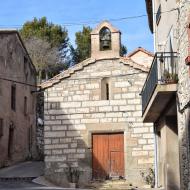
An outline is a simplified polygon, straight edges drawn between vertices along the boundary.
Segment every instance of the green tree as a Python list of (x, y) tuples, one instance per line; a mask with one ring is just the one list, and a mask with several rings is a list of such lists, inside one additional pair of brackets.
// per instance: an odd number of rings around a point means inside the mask
[[(90, 57), (91, 51), (91, 38), (90, 34), (92, 30), (89, 26), (83, 26), (83, 27), (82, 31), (76, 32), (75, 37), (76, 37), (75, 41), (77, 48), (76, 46), (75, 54), (75, 58), (77, 62), (80, 62)], [(77, 60), (76, 58), (77, 56)]]
[[(35, 18), (31, 21), (27, 21), (23, 26), (20, 31), (20, 33), (25, 43), (28, 48), (29, 53), (40, 76), (39, 75), (39, 79), (41, 82), (42, 75), (45, 71), (46, 78), (56, 74), (60, 72), (60, 70), (66, 67), (67, 54), (69, 47), (68, 43), (69, 39), (68, 37), (68, 33), (65, 27), (48, 22), (46, 17), (43, 17), (39, 19)], [(48, 60), (44, 58), (44, 52), (48, 52), (48, 56), (50, 53), (52, 58)], [(37, 55), (42, 58), (37, 60), (36, 56)], [(35, 46), (39, 44), (39, 47)]]
[(121, 47), (120, 52), (120, 56), (123, 56), (127, 54), (127, 47), (126, 46), (122, 44)]

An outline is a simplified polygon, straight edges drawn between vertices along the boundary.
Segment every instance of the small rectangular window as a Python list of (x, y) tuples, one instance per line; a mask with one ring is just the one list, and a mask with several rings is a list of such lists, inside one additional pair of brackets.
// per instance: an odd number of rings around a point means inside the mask
[(26, 117), (27, 113), (27, 97), (25, 95), (24, 100), (24, 114)]
[(110, 84), (106, 83), (106, 100), (107, 100), (111, 99), (109, 97), (109, 85)]
[(11, 88), (11, 109), (15, 111), (16, 111), (16, 85), (12, 85)]
[(3, 91), (2, 86), (2, 82), (0, 80), (0, 96), (2, 96)]
[(4, 119), (0, 118), (0, 137), (4, 136), (3, 135), (3, 120)]
[(156, 14), (156, 24), (158, 25), (160, 21), (161, 17), (161, 4), (160, 4)]

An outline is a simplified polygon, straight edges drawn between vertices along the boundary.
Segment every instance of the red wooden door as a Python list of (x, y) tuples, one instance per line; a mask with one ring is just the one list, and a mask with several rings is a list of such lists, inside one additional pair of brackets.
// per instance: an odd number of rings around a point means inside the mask
[(122, 133), (118, 133), (116, 134), (94, 134), (92, 135), (93, 155), (93, 160), (92, 164), (93, 172), (93, 178), (98, 179), (105, 179), (112, 176), (124, 176), (124, 142), (123, 135)]

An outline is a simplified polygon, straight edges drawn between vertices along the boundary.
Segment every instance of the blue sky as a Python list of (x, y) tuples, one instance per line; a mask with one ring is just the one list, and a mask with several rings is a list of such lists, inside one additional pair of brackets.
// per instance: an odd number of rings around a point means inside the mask
[[(39, 18), (43, 16), (46, 16), (48, 20), (54, 23), (62, 25), (66, 23), (79, 23), (84, 22), (114, 19), (132, 16), (137, 15), (141, 15), (146, 14), (145, 4), (145, 0), (4, 0), (6, 1), (1, 0), (0, 23), (0, 27), (6, 27), (10, 28), (19, 27), (26, 21), (32, 20), (34, 16), (35, 17)], [(114, 26), (121, 30), (122, 34), (122, 43), (127, 46), (129, 52), (136, 48), (140, 46), (145, 48), (148, 50), (153, 51), (153, 40), (152, 35), (149, 30), (147, 17), (143, 17), (137, 19), (123, 20), (115, 22), (111, 22)], [(75, 34), (78, 31), (82, 29), (82, 25), (74, 25), (65, 27), (68, 29), (70, 41), (74, 44)], [(89, 24), (87, 24), (94, 28), (97, 24)]]

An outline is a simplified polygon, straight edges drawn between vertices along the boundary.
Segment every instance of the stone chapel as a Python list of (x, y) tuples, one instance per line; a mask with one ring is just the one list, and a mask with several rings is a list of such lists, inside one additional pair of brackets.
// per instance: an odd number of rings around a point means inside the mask
[(84, 184), (91, 180), (101, 179), (101, 180), (114, 178), (125, 179), (134, 185), (140, 185), (145, 184), (140, 173), (154, 167), (154, 146), (153, 125), (150, 123), (147, 124), (142, 122), (141, 91), (145, 82), (153, 57), (151, 53), (142, 48), (137, 48), (135, 51), (124, 57), (120, 57), (121, 39), (121, 32), (105, 20), (97, 26), (91, 33), (91, 57), (63, 72), (42, 84), (45, 99), (44, 108), (44, 120), (45, 162), (45, 167), (46, 177), (50, 180), (62, 186), (67, 186), (68, 181), (66, 177), (66, 173), (68, 166), (80, 171), (79, 183)]

